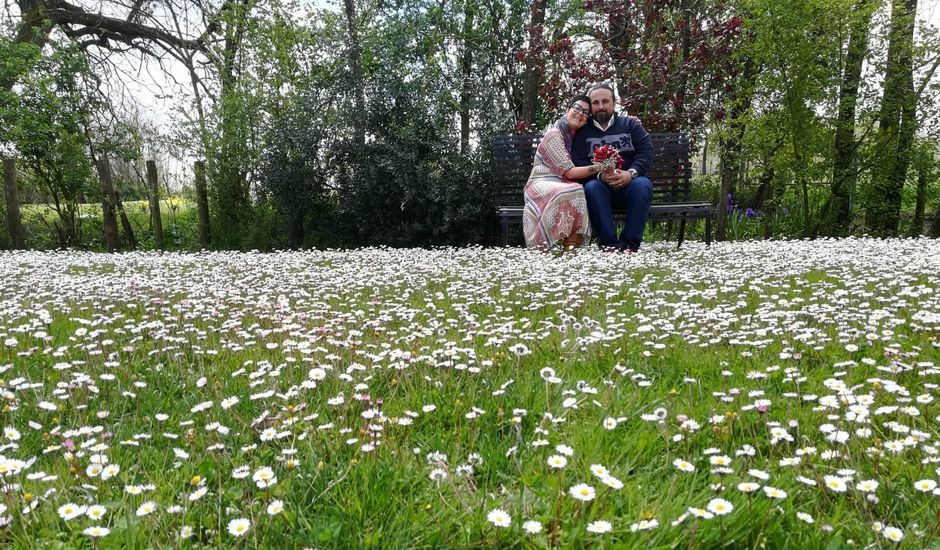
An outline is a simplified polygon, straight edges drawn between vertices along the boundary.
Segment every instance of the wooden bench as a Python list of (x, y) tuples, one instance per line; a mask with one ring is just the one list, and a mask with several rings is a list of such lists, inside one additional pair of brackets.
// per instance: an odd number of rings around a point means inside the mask
[[(653, 197), (648, 220), (676, 220), (680, 221), (678, 247), (682, 246), (687, 220), (705, 219), (705, 243), (711, 245), (711, 222), (716, 212), (710, 203), (691, 200), (691, 167), (688, 136), (678, 133), (650, 134), (654, 152), (653, 166), (647, 175), (653, 184)], [(508, 246), (510, 229), (514, 226), (521, 227), (524, 200), (523, 189), (531, 171), (535, 151), (541, 139), (541, 135), (496, 136), (494, 143), (491, 171), (494, 182), (496, 204), (498, 208), (500, 245)], [(622, 211), (614, 210), (615, 220), (623, 222), (626, 214)]]

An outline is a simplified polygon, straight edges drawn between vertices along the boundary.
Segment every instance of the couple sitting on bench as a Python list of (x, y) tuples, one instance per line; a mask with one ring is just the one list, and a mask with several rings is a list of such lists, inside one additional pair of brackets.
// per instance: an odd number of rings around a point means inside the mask
[[(637, 118), (614, 114), (615, 101), (614, 92), (610, 85), (603, 84), (593, 87), (587, 96), (578, 96), (568, 103), (566, 113), (547, 130), (536, 151), (531, 174), (524, 189), (523, 230), (527, 247), (547, 249), (562, 241), (565, 250), (572, 250), (590, 242), (593, 232), (603, 250), (636, 252), (640, 246), (652, 199), (653, 187), (646, 175), (652, 164), (653, 150), (649, 135)], [(624, 169), (592, 161), (594, 150), (609, 144), (622, 157)], [(616, 234), (613, 211), (614, 207), (626, 209), (626, 221), (619, 238)]]

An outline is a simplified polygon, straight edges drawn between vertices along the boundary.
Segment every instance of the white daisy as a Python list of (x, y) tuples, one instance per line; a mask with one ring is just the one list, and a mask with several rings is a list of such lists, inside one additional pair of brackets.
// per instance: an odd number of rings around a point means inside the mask
[(578, 500), (585, 501), (593, 500), (596, 494), (594, 488), (586, 484), (583, 483), (572, 486), (569, 490), (569, 494), (574, 498)]
[(234, 536), (238, 537), (242, 536), (247, 533), (250, 528), (251, 524), (249, 520), (244, 518), (238, 518), (230, 521), (227, 527), (229, 533)]
[(610, 522), (603, 520), (598, 520), (588, 524), (587, 529), (588, 533), (589, 532), (597, 534), (609, 533), (612, 529), (612, 525)]
[(710, 501), (707, 506), (708, 511), (716, 515), (725, 515), (729, 513), (734, 509), (733, 505), (729, 502), (723, 499), (719, 498), (715, 498)]
[(512, 517), (503, 510), (498, 508), (490, 511), (487, 516), (487, 520), (495, 526), (504, 528), (510, 526)]

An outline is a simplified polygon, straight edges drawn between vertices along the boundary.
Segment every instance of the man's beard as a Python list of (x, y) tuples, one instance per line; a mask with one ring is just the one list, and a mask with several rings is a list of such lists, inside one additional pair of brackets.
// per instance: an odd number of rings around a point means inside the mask
[(602, 124), (606, 124), (612, 117), (612, 113), (604, 111), (605, 112), (599, 112), (594, 114), (593, 117), (595, 120)]

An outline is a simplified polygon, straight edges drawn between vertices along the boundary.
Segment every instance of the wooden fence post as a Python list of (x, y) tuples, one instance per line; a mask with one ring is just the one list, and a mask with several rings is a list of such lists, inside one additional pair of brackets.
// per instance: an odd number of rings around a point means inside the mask
[(156, 165), (152, 159), (146, 162), (147, 173), (149, 202), (152, 228), (154, 233), (156, 246), (159, 250), (164, 248), (164, 237), (159, 202), (159, 192), (158, 177)]
[(21, 219), (16, 177), (15, 159), (4, 159), (4, 183), (6, 203), (7, 226), (12, 242), (13, 249), (25, 249), (25, 241), (23, 228)]
[(120, 250), (120, 237), (118, 231), (116, 212), (114, 201), (114, 191), (111, 176), (110, 167), (106, 155), (101, 155), (97, 160), (97, 169), (102, 191), (102, 201), (103, 223), (104, 235), (106, 248), (110, 252), (114, 252)]
[(198, 225), (198, 229), (199, 241), (202, 248), (208, 248), (210, 243), (209, 220), (209, 213), (205, 169), (205, 165), (204, 161), (196, 161), (194, 165), (195, 179), (195, 187), (197, 199)]

